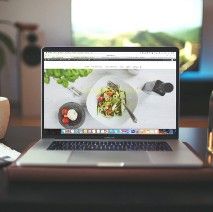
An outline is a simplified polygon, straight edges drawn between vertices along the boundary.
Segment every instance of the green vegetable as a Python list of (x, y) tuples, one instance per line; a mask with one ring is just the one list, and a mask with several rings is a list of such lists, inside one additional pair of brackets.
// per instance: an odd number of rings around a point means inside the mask
[(63, 83), (63, 79), (58, 79), (57, 82), (58, 84), (62, 84)]
[(59, 69), (55, 69), (54, 72), (54, 77), (56, 78), (60, 78), (61, 76), (61, 70)]
[(91, 70), (89, 69), (81, 69), (80, 71), (79, 69), (79, 74), (81, 77), (85, 77), (89, 75), (91, 72)]
[(62, 73), (65, 77), (69, 77), (72, 76), (72, 71), (70, 70), (63, 70)]
[(70, 82), (74, 82), (80, 77), (85, 77), (89, 75), (92, 71), (92, 69), (46, 69), (45, 72), (44, 77), (44, 81), (47, 85), (49, 83), (51, 78), (54, 78), (58, 84), (59, 84), (66, 88), (68, 87)]
[(54, 76), (54, 73), (52, 69), (47, 69), (46, 72), (47, 75), (50, 76)]
[(79, 77), (77, 76), (70, 76), (72, 77), (68, 77), (68, 81), (73, 82)]
[(84, 77), (86, 72), (84, 71), (86, 70), (79, 70), (79, 75), (82, 77)]
[(63, 81), (62, 85), (66, 88), (67, 88), (69, 84), (68, 81)]
[(48, 77), (44, 77), (44, 82), (47, 84), (49, 84), (50, 80), (50, 78)]

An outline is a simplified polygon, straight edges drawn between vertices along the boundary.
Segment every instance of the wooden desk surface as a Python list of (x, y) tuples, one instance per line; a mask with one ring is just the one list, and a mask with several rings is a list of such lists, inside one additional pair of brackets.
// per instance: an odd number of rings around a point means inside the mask
[[(150, 183), (140, 182), (92, 182), (88, 183), (84, 182), (62, 183), (32, 183), (28, 182), (16, 183), (12, 183), (8, 182), (7, 176), (0, 170), (0, 211), (12, 210), (21, 211), (27, 211), (27, 207), (31, 211), (50, 211), (68, 210), (77, 211), (81, 210), (88, 211), (101, 211), (124, 210), (124, 211), (145, 209), (150, 210), (159, 209), (157, 210), (168, 211), (190, 210), (197, 211), (213, 211), (213, 184), (211, 178), (209, 181), (183, 182), (154, 182)], [(9, 130), (4, 143), (9, 146), (19, 151), (23, 151), (28, 145), (40, 138), (40, 131), (39, 127), (12, 127)], [(200, 156), (203, 160), (208, 158), (206, 147), (206, 129), (194, 128), (180, 128), (180, 139), (189, 143)], [(204, 169), (211, 171), (211, 167)]]

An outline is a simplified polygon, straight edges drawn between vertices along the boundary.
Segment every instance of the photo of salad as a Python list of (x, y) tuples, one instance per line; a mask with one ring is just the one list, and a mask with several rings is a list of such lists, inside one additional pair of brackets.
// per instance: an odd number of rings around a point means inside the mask
[(118, 89), (117, 89), (113, 87), (106, 86), (101, 89), (101, 92), (99, 96), (98, 94), (97, 101), (97, 113), (102, 115), (107, 118), (111, 118), (117, 116), (122, 116), (123, 112), (125, 109), (124, 104), (126, 104), (126, 95), (125, 91), (120, 90), (118, 86)]
[(89, 114), (94, 120), (99, 122), (102, 126), (112, 127), (116, 128), (116, 127), (120, 126), (129, 120), (132, 124), (133, 122), (127, 108), (128, 108), (133, 114), (138, 104), (138, 96), (137, 92), (134, 87), (125, 81), (118, 77), (113, 73), (108, 75), (100, 78), (93, 84), (87, 96), (86, 103), (86, 107)]

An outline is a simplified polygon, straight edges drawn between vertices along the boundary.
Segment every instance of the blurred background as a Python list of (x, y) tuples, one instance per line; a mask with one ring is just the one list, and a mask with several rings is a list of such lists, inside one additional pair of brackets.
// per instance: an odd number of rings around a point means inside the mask
[(8, 97), (11, 103), (11, 124), (18, 125), (40, 125), (40, 106), (41, 102), (40, 97), (40, 49), (44, 46), (177, 46), (180, 50), (181, 97), (180, 95), (181, 107), (180, 111), (181, 119), (181, 126), (207, 127), (208, 103), (210, 93), (213, 87), (213, 0), (130, 0), (122, 1), (104, 0), (100, 1), (96, 0), (18, 0), (0, 0), (0, 96)]

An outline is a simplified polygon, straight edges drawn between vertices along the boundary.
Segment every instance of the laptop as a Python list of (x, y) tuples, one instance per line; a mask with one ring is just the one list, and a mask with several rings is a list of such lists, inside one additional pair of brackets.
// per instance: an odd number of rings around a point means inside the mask
[(15, 162), (19, 166), (49, 166), (100, 167), (199, 167), (203, 165), (202, 161), (186, 147), (184, 143), (178, 140), (179, 130), (178, 126), (179, 110), (179, 53), (177, 48), (169, 47), (95, 47), (44, 47), (42, 51), (42, 116), (41, 139), (36, 143)]

